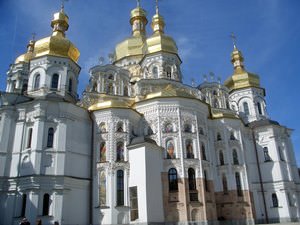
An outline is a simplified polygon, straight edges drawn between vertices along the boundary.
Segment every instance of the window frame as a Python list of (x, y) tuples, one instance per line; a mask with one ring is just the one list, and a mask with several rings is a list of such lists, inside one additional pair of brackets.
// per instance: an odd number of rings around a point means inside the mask
[(178, 192), (178, 174), (176, 168), (170, 168), (168, 172), (168, 180), (169, 188), (169, 192)]
[(60, 77), (59, 74), (55, 73), (52, 75), (51, 82), (51, 86), (50, 86), (52, 90), (58, 90), (59, 88), (58, 89), (59, 85), (59, 81)]
[(124, 185), (125, 181), (124, 183), (124, 171), (122, 170), (117, 170), (117, 178), (116, 176), (117, 180), (116, 185), (117, 186), (116, 191), (117, 191), (116, 202), (116, 206), (123, 206), (125, 205), (125, 201), (124, 196), (125, 198), (124, 192), (125, 194), (124, 189), (125, 191)]

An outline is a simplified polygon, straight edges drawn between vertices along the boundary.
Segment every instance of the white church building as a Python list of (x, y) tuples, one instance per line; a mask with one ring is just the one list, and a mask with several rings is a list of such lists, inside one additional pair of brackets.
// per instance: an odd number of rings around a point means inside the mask
[(208, 79), (197, 87), (182, 83), (181, 61), (175, 40), (164, 32), (165, 23), (157, 8), (151, 23), (153, 34), (146, 35), (147, 18), (145, 10), (139, 5), (131, 11), (130, 24), (132, 28), (132, 35), (117, 45), (111, 64), (96, 66), (90, 69), (90, 80), (80, 100), (77, 91), (79, 74), (81, 69), (78, 63), (80, 52), (65, 34), (69, 27), (68, 17), (63, 8), (55, 14), (51, 23), (52, 33), (49, 37), (29, 42), (27, 52), (16, 59), (7, 72), (7, 89), (1, 93), (0, 122), (0, 225), (17, 225), (24, 216), (32, 223), (41, 218), (43, 225), (49, 225), (57, 221), (62, 225), (155, 224), (199, 225), (222, 224), (247, 224), (300, 221), (300, 180), (292, 143), (290, 129), (269, 118), (266, 108), (265, 89), (261, 86), (259, 76), (246, 70), (242, 52), (235, 45), (231, 54), (233, 72), (224, 83)]

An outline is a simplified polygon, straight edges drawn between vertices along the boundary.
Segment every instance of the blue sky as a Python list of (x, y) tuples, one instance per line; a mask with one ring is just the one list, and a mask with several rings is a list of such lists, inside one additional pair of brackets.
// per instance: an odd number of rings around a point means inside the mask
[[(259, 74), (261, 79), (261, 84), (266, 90), (267, 109), (271, 118), (294, 130), (292, 137), (296, 154), (298, 165), (300, 165), (300, 116), (299, 95), (300, 73), (298, 68), (300, 64), (300, 25), (299, 21), (300, 1), (296, 0), (285, 1), (281, 0), (171, 0), (162, 0), (160, 4), (160, 11), (166, 22), (166, 33), (170, 35), (176, 40), (183, 63), (182, 68), (184, 76), (184, 83), (190, 84), (193, 77), (198, 84), (203, 81), (203, 75), (212, 72), (221, 77), (222, 81), (232, 74), (232, 66), (230, 62), (230, 54), (232, 50), (232, 43), (229, 37), (230, 33), (234, 32), (238, 38), (237, 43), (238, 47), (244, 54), (246, 70)], [(98, 58), (103, 55), (107, 60), (107, 55), (114, 50), (114, 46), (130, 34), (129, 16), (130, 10), (136, 6), (135, 0), (71, 0), (66, 3), (65, 9), (70, 18), (70, 26), (67, 36), (78, 47), (81, 52), (79, 64), (82, 68), (78, 93), (81, 94), (88, 81), (88, 69), (98, 63)], [(60, 9), (60, 0), (0, 0), (0, 89), (4, 91), (6, 82), (6, 71), (15, 58), (26, 51), (26, 46), (33, 32), (37, 33), (37, 40), (51, 34), (50, 22), (54, 13)], [(155, 9), (154, 0), (142, 0), (141, 4), (148, 11), (148, 19), (150, 22)], [(152, 32), (148, 23), (148, 35)]]

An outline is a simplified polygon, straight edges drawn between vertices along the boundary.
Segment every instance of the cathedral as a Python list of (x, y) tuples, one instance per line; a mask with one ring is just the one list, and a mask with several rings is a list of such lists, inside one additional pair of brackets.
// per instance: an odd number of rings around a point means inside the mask
[(148, 19), (145, 10), (139, 4), (131, 11), (129, 21), (132, 31), (131, 36), (116, 45), (110, 64), (102, 64), (90, 68), (89, 83), (79, 99), (78, 94), (78, 79), (81, 68), (78, 62), (80, 51), (66, 36), (69, 25), (69, 18), (63, 7), (55, 14), (51, 22), (52, 32), (47, 38), (29, 41), (26, 52), (15, 59), (8, 70), (6, 91), (1, 92), (0, 121), (0, 225), (17, 225), (24, 216), (33, 224), (40, 218), (43, 225), (51, 225), (57, 222), (62, 225), (79, 225), (144, 224), (211, 225), (225, 224), (248, 225), (258, 223), (291, 222), (300, 221), (300, 180), (291, 139), (291, 130), (270, 118), (266, 110), (265, 89), (261, 86), (259, 76), (248, 71), (245, 66), (242, 52), (235, 44), (231, 53), (232, 73), (224, 83), (209, 78), (199, 85), (187, 85), (182, 82), (181, 60), (175, 40), (164, 32), (165, 21), (157, 6), (151, 22), (152, 34), (146, 34)]

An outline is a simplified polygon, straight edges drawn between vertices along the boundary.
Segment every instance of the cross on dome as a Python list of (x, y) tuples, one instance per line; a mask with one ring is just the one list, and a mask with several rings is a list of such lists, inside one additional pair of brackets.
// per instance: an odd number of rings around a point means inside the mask
[(140, 0), (136, 0), (137, 2), (137, 7), (140, 7)]
[(34, 31), (32, 34), (32, 40), (35, 41), (36, 33)]
[(235, 50), (236, 48), (236, 42), (237, 38), (234, 34), (233, 31), (230, 36), (232, 40), (234, 48)]
[(162, 0), (155, 0), (156, 4), (156, 14), (159, 14), (159, 6), (158, 2)]
[(64, 10), (65, 2), (68, 2), (70, 0), (61, 0), (61, 9), (62, 13)]

